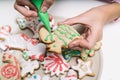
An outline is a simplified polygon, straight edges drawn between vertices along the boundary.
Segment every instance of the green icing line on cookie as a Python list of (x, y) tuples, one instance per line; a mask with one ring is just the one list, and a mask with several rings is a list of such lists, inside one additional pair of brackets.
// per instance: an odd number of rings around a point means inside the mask
[(50, 36), (50, 41), (53, 41), (53, 37), (51, 32), (48, 36), (47, 34), (47, 38), (46, 36), (45, 41), (49, 41), (48, 40)]
[(23, 54), (22, 54), (25, 59), (28, 60), (29, 58), (28, 54), (24, 51)]
[(53, 47), (56, 47), (56, 45), (53, 45)]
[(68, 26), (68, 29), (76, 34), (73, 34), (73, 36), (80, 36), (80, 35), (77, 31), (73, 29)]
[(84, 56), (81, 57), (83, 58), (81, 59), (86, 60), (86, 57)]
[(68, 39), (72, 40), (75, 36), (80, 36), (80, 34), (78, 33), (73, 29), (66, 25), (62, 25), (58, 26), (58, 27), (54, 33), (53, 31), (53, 35), (51, 32), (50, 34), (46, 36), (45, 41), (48, 41), (49, 37), (52, 42), (53, 38), (52, 38), (54, 34), (56, 37), (58, 37), (58, 39), (62, 41), (65, 45), (66, 46), (68, 46), (68, 43), (57, 33), (55, 32), (58, 32), (63, 35)]
[(86, 54), (90, 54), (93, 50), (94, 49), (89, 50), (85, 49), (84, 50)]
[(63, 40), (61, 41), (66, 45), (64, 46), (68, 46), (68, 43), (56, 33), (53, 34), (57, 36), (59, 40)]

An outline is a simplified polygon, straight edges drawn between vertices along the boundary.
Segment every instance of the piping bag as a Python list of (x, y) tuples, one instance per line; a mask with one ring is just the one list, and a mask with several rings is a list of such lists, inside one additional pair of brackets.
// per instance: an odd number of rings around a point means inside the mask
[(32, 4), (37, 8), (38, 14), (38, 15), (45, 26), (45, 28), (49, 31), (47, 32), (51, 33), (51, 30), (49, 21), (49, 17), (48, 12), (42, 12), (41, 10), (41, 6), (44, 0), (31, 0)]

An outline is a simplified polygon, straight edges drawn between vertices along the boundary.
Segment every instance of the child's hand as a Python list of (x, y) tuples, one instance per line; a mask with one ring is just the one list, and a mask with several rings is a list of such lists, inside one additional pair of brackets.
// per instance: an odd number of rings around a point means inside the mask
[(89, 49), (93, 48), (93, 47), (97, 41), (101, 40), (103, 28), (104, 21), (104, 17), (102, 13), (95, 9), (92, 9), (82, 14), (72, 18), (66, 20), (60, 23), (61, 24), (66, 24), (71, 25), (78, 24), (82, 24), (86, 27), (86, 31), (82, 34), (83, 37), (82, 38), (73, 40), (69, 45), (70, 48), (74, 49), (81, 50), (81, 48), (85, 48)]
[[(37, 10), (34, 5), (30, 2), (30, 0), (16, 0), (15, 4), (14, 4), (14, 6), (16, 10), (19, 11), (23, 15), (27, 17), (32, 17), (32, 16), (37, 17)], [(41, 9), (43, 12), (46, 12), (49, 8), (53, 4), (54, 0), (44, 0), (44, 2), (43, 2)], [(27, 6), (28, 8), (24, 7)], [(28, 8), (30, 8), (28, 9)]]

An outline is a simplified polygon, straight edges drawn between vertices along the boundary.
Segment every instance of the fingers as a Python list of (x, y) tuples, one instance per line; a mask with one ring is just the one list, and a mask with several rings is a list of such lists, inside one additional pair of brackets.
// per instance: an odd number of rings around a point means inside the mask
[[(28, 0), (23, 0), (25, 1), (21, 0), (16, 0), (15, 5), (14, 3), (14, 8), (18, 11), (23, 15), (27, 17), (31, 17), (32, 16), (37, 17), (37, 14), (36, 9), (33, 4), (30, 4), (32, 3)], [(25, 7), (25, 6), (29, 7), (29, 9)], [(23, 2), (24, 2), (24, 3), (23, 4)]]
[[(69, 44), (69, 48), (80, 50), (81, 50), (81, 48), (91, 49), (94, 45), (94, 43), (93, 42), (89, 42), (89, 41), (83, 38), (83, 39), (78, 38), (74, 40)], [(79, 47), (79, 48), (78, 49), (78, 47)]]
[(43, 5), (42, 3), (41, 10), (42, 12), (46, 12), (50, 7), (53, 3), (55, 1), (53, 0), (44, 0)]

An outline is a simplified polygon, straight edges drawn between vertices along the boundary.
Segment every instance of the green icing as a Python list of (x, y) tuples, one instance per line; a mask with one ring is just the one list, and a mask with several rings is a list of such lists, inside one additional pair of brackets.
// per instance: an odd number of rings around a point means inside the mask
[(51, 32), (48, 36), (47, 34), (47, 38), (46, 36), (45, 41), (49, 41), (48, 40), (50, 36), (50, 41), (53, 41), (53, 37)]
[(63, 49), (62, 52), (63, 55), (66, 60), (70, 60), (72, 56), (80, 56), (80, 51), (76, 50), (68, 49)]
[(53, 47), (56, 47), (56, 45), (53, 45)]
[[(62, 38), (64, 37), (62, 37), (58, 34), (62, 34), (65, 38), (72, 40), (74, 37), (79, 36), (81, 35), (78, 33), (73, 29), (66, 25), (61, 25), (57, 27), (59, 28), (55, 29), (57, 30), (53, 32), (53, 35), (51, 32), (47, 37), (46, 35), (45, 41), (46, 41), (50, 38), (51, 41), (54, 39), (52, 38), (54, 34), (56, 37), (58, 37), (58, 39), (62, 41), (65, 45), (66, 46), (68, 46), (68, 43)], [(71, 33), (71, 31), (72, 31), (72, 32)]]
[(93, 50), (94, 49), (88, 50), (89, 49), (84, 49), (84, 50), (86, 54), (90, 54)]
[(66, 46), (68, 46), (68, 43), (56, 33), (53, 34), (56, 35), (60, 41), (61, 40), (65, 45)]
[(24, 51), (22, 55), (23, 55), (23, 56), (27, 61), (29, 58), (29, 57), (27, 53), (27, 52)]
[(86, 57), (84, 56), (81, 57), (83, 58), (81, 59), (86, 60)]

